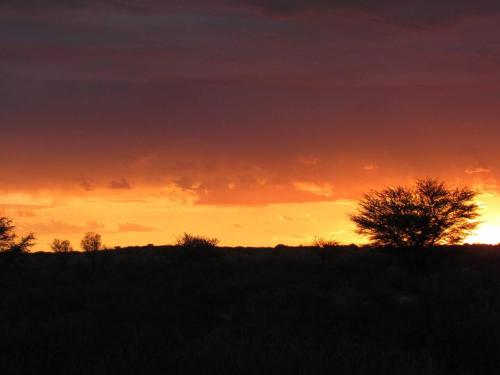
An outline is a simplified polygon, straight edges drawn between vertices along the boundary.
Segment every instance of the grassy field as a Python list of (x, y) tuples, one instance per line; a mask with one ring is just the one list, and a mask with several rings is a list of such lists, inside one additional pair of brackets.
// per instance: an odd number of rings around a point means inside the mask
[(406, 255), (392, 251), (342, 248), (333, 250), (324, 262), (309, 248), (282, 248), (276, 249), (222, 249), (211, 257), (172, 248), (151, 248), (104, 251), (94, 255), (76, 253), (64, 254), (39, 253), (0, 258), (0, 370), (2, 374), (37, 374), (43, 371), (52, 374), (267, 374), (497, 374), (500, 369), (500, 247), (468, 247), (436, 249), (427, 255)]

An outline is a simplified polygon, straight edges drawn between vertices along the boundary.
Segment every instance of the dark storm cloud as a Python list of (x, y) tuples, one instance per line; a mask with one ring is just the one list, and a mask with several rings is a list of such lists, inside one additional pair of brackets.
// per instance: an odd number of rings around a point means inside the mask
[(422, 0), (418, 1), (410, 0), (219, 0), (207, 2), (196, 0), (181, 1), (137, 0), (45, 0), (41, 1), (29, 0), (2, 0), (0, 4), (0, 10), (37, 14), (53, 14), (53, 12), (120, 12), (134, 14), (146, 15), (177, 11), (204, 11), (214, 13), (230, 10), (239, 10), (244, 12), (250, 8), (258, 9), (269, 15), (276, 16), (296, 16), (306, 12), (313, 13), (337, 13), (344, 14), (348, 12), (366, 14), (389, 23), (411, 26), (422, 26), (447, 24), (465, 17), (487, 15), (500, 12), (500, 3), (496, 0)]
[(61, 10), (74, 11), (85, 10), (93, 8), (102, 9), (121, 9), (133, 12), (143, 12), (148, 11), (154, 2), (150, 1), (143, 2), (139, 1), (102, 0), (96, 0), (92, 1), (84, 0), (44, 0), (40, 1), (36, 0), (2, 0), (0, 3), (0, 7), (7, 10), (31, 12), (42, 12), (50, 10)]
[(134, 14), (141, 14), (145, 15), (155, 13), (159, 11), (166, 11), (189, 8), (194, 9), (206, 9), (214, 6), (225, 1), (211, 1), (209, 5), (205, 4), (206, 2), (199, 0), (190, 0), (186, 1), (180, 0), (163, 1), (159, 0), (0, 0), (0, 9), (28, 14), (43, 14), (55, 12), (86, 12), (88, 11), (98, 13), (119, 11)]
[(357, 1), (345, 0), (273, 0), (242, 0), (242, 2), (251, 5), (256, 6), (272, 14), (279, 15), (290, 15), (300, 13), (307, 11), (330, 11), (347, 10), (380, 11), (384, 9), (384, 1), (371, 0), (359, 0)]
[(253, 4), (277, 13), (296, 13), (311, 10), (354, 10), (380, 12), (381, 11), (388, 11), (392, 9), (419, 9), (438, 10), (443, 13), (455, 14), (469, 11), (475, 13), (482, 13), (499, 10), (498, 2), (494, 0), (478, 0), (474, 1), (464, 0), (422, 0), (418, 1), (408, 0), (242, 0), (247, 3)]
[(493, 0), (479, 0), (475, 1), (465, 0), (422, 0), (418, 1), (410, 0), (243, 0), (243, 2), (259, 8), (270, 15), (285, 16), (295, 15), (306, 12), (353, 12), (370, 14), (387, 22), (411, 26), (419, 26), (445, 24), (464, 17), (493, 14), (500, 11), (500, 2)]

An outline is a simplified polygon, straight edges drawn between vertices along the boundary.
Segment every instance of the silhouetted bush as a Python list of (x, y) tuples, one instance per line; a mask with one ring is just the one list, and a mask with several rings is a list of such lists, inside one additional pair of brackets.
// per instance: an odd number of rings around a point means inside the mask
[(414, 249), (428, 248), (436, 245), (455, 244), (464, 240), (477, 227), (478, 207), (474, 200), (478, 193), (465, 187), (450, 189), (441, 182), (431, 179), (418, 180), (415, 187), (399, 187), (376, 191), (366, 194), (359, 204), (358, 214), (351, 216), (351, 220), (357, 225), (357, 233), (368, 236), (374, 246)]
[(315, 255), (319, 257), (322, 263), (326, 262), (330, 258), (334, 255), (334, 251), (340, 246), (339, 242), (335, 240), (329, 240), (319, 237), (314, 239), (312, 246), (312, 250)]
[(272, 253), (274, 256), (278, 256), (284, 254), (290, 247), (284, 244), (280, 244), (282, 243), (278, 244), (273, 248)]
[(334, 248), (340, 246), (340, 244), (338, 241), (331, 239), (329, 240), (321, 237), (317, 237), (313, 240), (312, 245), (312, 246), (320, 248)]
[(220, 258), (222, 254), (217, 247), (219, 240), (215, 238), (210, 238), (198, 235), (193, 235), (188, 233), (184, 233), (177, 238), (176, 245), (180, 251), (179, 256), (177, 259), (182, 262), (210, 262)]
[(215, 238), (208, 238), (203, 236), (188, 234), (190, 233), (183, 233), (177, 240), (176, 245), (186, 248), (214, 248), (218, 246), (219, 240)]

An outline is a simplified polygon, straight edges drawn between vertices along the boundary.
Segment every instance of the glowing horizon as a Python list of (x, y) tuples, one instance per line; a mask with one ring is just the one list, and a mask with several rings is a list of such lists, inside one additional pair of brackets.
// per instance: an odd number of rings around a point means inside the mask
[[(344, 244), (367, 244), (367, 239), (356, 234), (355, 229), (348, 216), (356, 211), (357, 199), (340, 199), (326, 201), (243, 206), (239, 205), (198, 205), (192, 196), (179, 197), (175, 200), (163, 197), (161, 192), (155, 194), (145, 190), (142, 194), (129, 192), (109, 195), (105, 197), (103, 191), (94, 191), (83, 196), (64, 196), (48, 192), (40, 192), (36, 195), (24, 194), (0, 195), (2, 214), (13, 218), (20, 234), (34, 232), (37, 238), (34, 251), (48, 251), (53, 238), (69, 239), (76, 251), (79, 247), (80, 241), (85, 232), (92, 231), (102, 234), (104, 243), (110, 248), (132, 246), (173, 244), (179, 234), (186, 232), (219, 238), (221, 246), (271, 247), (280, 244), (294, 246), (311, 244), (316, 237), (336, 240)], [(474, 234), (467, 239), (465, 243), (500, 244), (500, 194), (481, 193), (478, 200), (481, 206), (481, 223)]]

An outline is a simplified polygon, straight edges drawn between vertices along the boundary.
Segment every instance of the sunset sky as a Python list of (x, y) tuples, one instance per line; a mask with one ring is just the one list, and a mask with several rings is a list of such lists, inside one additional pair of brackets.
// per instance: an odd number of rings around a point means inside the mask
[(22, 233), (32, 231), (38, 235), (36, 250), (45, 250), (54, 237), (70, 239), (76, 248), (84, 232), (99, 231), (108, 246), (173, 243), (177, 234), (186, 231), (220, 238), (222, 245), (266, 246), (279, 244), (308, 244), (316, 235), (348, 243), (364, 241), (355, 235), (347, 214), (355, 212), (357, 199), (368, 190), (398, 184), (408, 184), (421, 177), (441, 178), (451, 185), (464, 184), (479, 189), (484, 222), (471, 241), (493, 243), (500, 241), (500, 2), (491, 0), (222, 0), (146, 1), (106, 0), (4, 0), (0, 2), (0, 119), (1, 141), (0, 214), (12, 217)]

